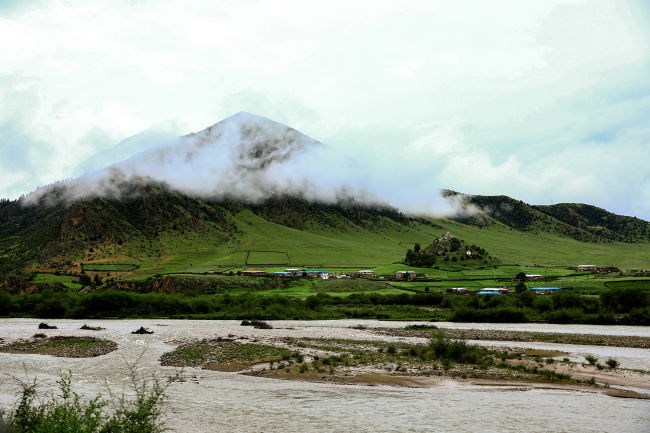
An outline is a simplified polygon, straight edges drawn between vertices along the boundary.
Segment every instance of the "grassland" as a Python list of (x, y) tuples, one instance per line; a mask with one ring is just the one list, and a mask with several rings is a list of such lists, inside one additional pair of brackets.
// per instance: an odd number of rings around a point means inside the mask
[(69, 289), (78, 290), (82, 288), (82, 286), (78, 281), (78, 277), (74, 276), (60, 275), (56, 275), (52, 273), (40, 273), (35, 276), (33, 281), (36, 282), (55, 283), (59, 283)]
[[(289, 228), (266, 221), (247, 211), (236, 215), (242, 230), (241, 237), (217, 246), (209, 240), (191, 236), (185, 239), (171, 234), (162, 237), (160, 246), (163, 251), (160, 255), (144, 256), (145, 251), (134, 246), (130, 248), (129, 254), (138, 258), (138, 273), (148, 274), (180, 272), (204, 273), (211, 269), (217, 271), (244, 270), (252, 267), (270, 272), (290, 267), (322, 269), (333, 271), (357, 271), (361, 269), (372, 269), (378, 274), (391, 274), (398, 270), (413, 270), (430, 278), (453, 280), (472, 279), (484, 277), (493, 279), (508, 278), (519, 272), (540, 273), (546, 276), (560, 276), (574, 273), (570, 268), (587, 262), (601, 266), (640, 267), (650, 268), (650, 250), (646, 244), (632, 244), (611, 242), (603, 246), (550, 235), (518, 232), (505, 227), (495, 226), (485, 229), (465, 225), (449, 220), (436, 220), (444, 229), (437, 229), (414, 221), (403, 231), (390, 230), (374, 232), (358, 227), (348, 232), (334, 232), (327, 234)], [(441, 261), (435, 264), (441, 269), (427, 268), (409, 268), (397, 263), (403, 260), (407, 247), (418, 241), (424, 246), (447, 231), (492, 253), (486, 266), (501, 265), (494, 269), (477, 269), (477, 263), (457, 263), (453, 265)]]

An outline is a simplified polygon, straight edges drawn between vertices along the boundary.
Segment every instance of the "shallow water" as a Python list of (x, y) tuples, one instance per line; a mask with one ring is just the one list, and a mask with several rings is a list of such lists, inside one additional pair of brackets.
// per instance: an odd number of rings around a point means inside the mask
[[(622, 399), (583, 392), (533, 389), (523, 386), (484, 387), (443, 380), (437, 388), (422, 389), (336, 385), (266, 379), (205, 370), (187, 369), (182, 374), (190, 379), (183, 383), (173, 383), (170, 387), (169, 424), (180, 432), (310, 432), (315, 431), (348, 432), (427, 432), (446, 431), (473, 432), (478, 430), (489, 432), (529, 431), (534, 432), (565, 431), (598, 432), (604, 431), (631, 432), (650, 431), (650, 402), (646, 400)], [(35, 355), (0, 354), (0, 368), (3, 373), (24, 377), (24, 369), (45, 381), (44, 386), (51, 385), (61, 370), (71, 370), (76, 388), (90, 395), (107, 390), (105, 381), (115, 391), (120, 391), (128, 377), (125, 360), (131, 362), (139, 358), (138, 368), (141, 373), (157, 373), (161, 378), (173, 374), (178, 369), (159, 366), (158, 357), (175, 346), (164, 342), (177, 338), (226, 336), (231, 333), (240, 336), (302, 336), (370, 339), (365, 332), (346, 328), (363, 322), (366, 326), (405, 326), (404, 322), (346, 321), (324, 321), (312, 322), (284, 321), (272, 322), (276, 329), (260, 330), (239, 326), (239, 321), (189, 321), (155, 320), (90, 321), (54, 320), (59, 330), (45, 330), (47, 335), (90, 335), (111, 339), (119, 343), (118, 351), (98, 358), (72, 359)], [(616, 352), (618, 360), (642, 363), (650, 359), (649, 350), (590, 346), (559, 345), (548, 343), (516, 343), (521, 346), (558, 349), (572, 352), (572, 356), (589, 353), (602, 358)], [(9, 339), (29, 337), (36, 333), (39, 320), (23, 319), (1, 319), (0, 336)], [(574, 332), (627, 335), (650, 335), (647, 330), (625, 327), (620, 332), (604, 332), (608, 327), (541, 325), (548, 332)], [(13, 381), (4, 374), (0, 379), (0, 407), (14, 402)], [(133, 335), (129, 333), (142, 326), (155, 330), (153, 335)], [(108, 328), (98, 332), (78, 330), (83, 323)], [(451, 327), (480, 327), (476, 324), (454, 324), (443, 325)], [(490, 329), (509, 329), (502, 327), (522, 325), (493, 325)], [(646, 334), (624, 334), (625, 329)], [(509, 344), (505, 342), (481, 342), (497, 345)]]

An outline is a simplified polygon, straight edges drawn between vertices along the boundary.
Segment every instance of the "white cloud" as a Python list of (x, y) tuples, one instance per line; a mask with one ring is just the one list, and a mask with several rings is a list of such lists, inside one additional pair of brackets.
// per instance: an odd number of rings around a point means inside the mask
[[(23, 4), (13, 9), (0, 6), (0, 77), (32, 77), (0, 82), (0, 123), (5, 124), (4, 136), (29, 149), (31, 160), (23, 164), (22, 153), (0, 149), (16, 157), (17, 163), (0, 165), (3, 195), (16, 196), (41, 184), (72, 175), (81, 161), (134, 134), (172, 119), (179, 133), (195, 132), (241, 110), (254, 112), (295, 127), (346, 155), (374, 154), (373, 166), (382, 168), (373, 179), (380, 189), (405, 188), (416, 178), (429, 189), (450, 187), (471, 193), (510, 194), (529, 201), (557, 200), (584, 201), (650, 216), (647, 204), (648, 183), (638, 155), (646, 156), (649, 136), (642, 116), (648, 113), (648, 27), (635, 2), (612, 0), (553, 0), (526, 3), (519, 0), (411, 1), (354, 1), (306, 2), (297, 0), (124, 2), (71, 0)], [(390, 171), (396, 161), (419, 171)], [(393, 182), (399, 175), (410, 182)], [(628, 200), (619, 199), (623, 189)]]
[(421, 59), (410, 59), (403, 63), (397, 65), (391, 68), (391, 72), (397, 75), (407, 78), (411, 78), (413, 75), (419, 68), (422, 62)]

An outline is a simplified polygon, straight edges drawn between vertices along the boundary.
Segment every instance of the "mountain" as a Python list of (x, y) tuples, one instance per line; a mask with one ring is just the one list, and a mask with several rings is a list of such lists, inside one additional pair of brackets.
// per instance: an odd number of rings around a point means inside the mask
[[(138, 189), (132, 187), (146, 182), (173, 185), (173, 189), (199, 197), (220, 198), (233, 197), (249, 202), (259, 201), (279, 193), (287, 192), (295, 194), (309, 190), (310, 185), (306, 176), (295, 175), (304, 164), (306, 158), (324, 146), (320, 143), (287, 126), (254, 114), (240, 112), (197, 133), (192, 133), (174, 140), (168, 140), (117, 164), (84, 175), (74, 180), (40, 188), (27, 196), (26, 203), (33, 203), (46, 194), (49, 201), (54, 197), (69, 202), (90, 197), (125, 198)], [(55, 194), (47, 194), (53, 188), (57, 189)]]
[(650, 242), (650, 223), (635, 217), (621, 216), (591, 205), (566, 203), (551, 205), (530, 205), (518, 200), (505, 196), (464, 195), (454, 191), (446, 190), (444, 196), (459, 198), (465, 211), (453, 219), (468, 224), (483, 227), (499, 223), (522, 232), (547, 233), (563, 237), (568, 237), (583, 242), (607, 242), (616, 241), (629, 243)]
[(43, 187), (19, 200), (0, 200), (0, 273), (22, 268), (82, 269), (111, 272), (137, 270), (144, 275), (176, 272), (239, 269), (247, 267), (277, 267), (374, 268), (403, 261), (407, 251), (417, 244), (430, 245), (448, 232), (469, 245), (481, 245), (474, 255), (509, 263), (524, 264), (541, 263), (568, 266), (589, 262), (606, 265), (629, 263), (630, 259), (650, 261), (648, 223), (639, 219), (620, 216), (586, 204), (560, 204), (552, 206), (532, 206), (510, 197), (466, 195), (447, 190), (442, 194), (458, 206), (458, 214), (452, 218), (410, 217), (385, 203), (355, 200), (354, 193), (318, 190), (306, 174), (325, 146), (289, 127), (249, 113), (238, 113), (200, 132), (169, 141), (122, 162), (73, 180)]

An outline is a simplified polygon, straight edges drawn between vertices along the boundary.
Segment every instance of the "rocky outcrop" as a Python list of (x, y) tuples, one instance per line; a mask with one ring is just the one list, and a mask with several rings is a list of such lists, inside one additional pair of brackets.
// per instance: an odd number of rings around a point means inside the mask
[(0, 276), (0, 289), (12, 294), (36, 294), (41, 292), (46, 289), (50, 289), (54, 291), (59, 292), (63, 290), (63, 286), (57, 284), (41, 283), (35, 283), (28, 281), (20, 275), (6, 275), (4, 276)]

